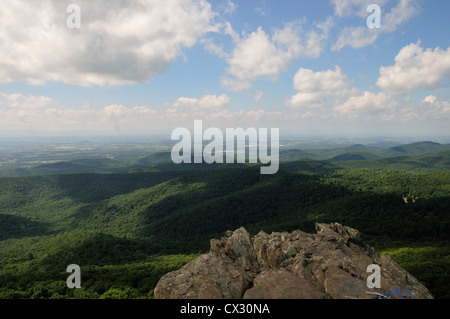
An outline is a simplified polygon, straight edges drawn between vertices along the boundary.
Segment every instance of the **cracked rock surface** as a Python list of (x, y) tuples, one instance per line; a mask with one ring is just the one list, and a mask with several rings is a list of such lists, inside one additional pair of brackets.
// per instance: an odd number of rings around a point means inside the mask
[[(154, 291), (155, 298), (160, 299), (343, 299), (351, 298), (362, 299), (382, 298), (397, 299), (429, 299), (433, 297), (426, 287), (387, 256), (380, 254), (360, 240), (360, 234), (357, 230), (336, 223), (328, 224), (316, 223), (316, 235), (297, 230), (290, 232), (268, 234), (262, 231), (253, 237), (243, 228), (228, 232), (219, 240), (214, 238), (210, 242), (210, 252), (199, 257), (176, 271), (170, 272), (160, 279)], [(380, 267), (380, 287), (369, 288), (367, 282), (374, 273), (368, 271), (368, 266), (374, 264)]]

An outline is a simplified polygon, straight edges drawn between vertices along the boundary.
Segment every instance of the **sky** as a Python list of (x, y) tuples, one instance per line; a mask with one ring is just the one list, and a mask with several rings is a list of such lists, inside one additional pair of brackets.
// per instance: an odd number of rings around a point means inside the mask
[[(69, 0), (9, 0), (0, 4), (0, 137), (28, 135), (113, 134), (134, 134), (169, 133), (179, 127), (193, 128), (194, 120), (203, 120), (203, 127), (234, 128), (280, 128), (280, 134), (343, 136), (450, 136), (450, 20), (448, 16), (450, 2), (446, 0), (223, 0)], [(380, 7), (380, 28), (369, 28), (367, 21), (374, 21), (374, 11), (367, 10), (372, 3)]]

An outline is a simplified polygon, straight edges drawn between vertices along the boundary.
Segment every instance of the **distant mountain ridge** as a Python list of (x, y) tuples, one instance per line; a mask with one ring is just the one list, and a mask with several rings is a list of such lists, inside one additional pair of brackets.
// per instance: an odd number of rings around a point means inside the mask
[[(360, 166), (367, 162), (368, 167), (380, 167), (385, 163), (392, 165), (402, 161), (407, 161), (405, 157), (418, 156), (429, 154), (433, 159), (432, 153), (441, 158), (438, 162), (435, 158), (433, 169), (439, 169), (440, 165), (447, 170), (446, 153), (438, 154), (436, 153), (450, 150), (450, 144), (441, 144), (428, 141), (424, 141), (387, 148), (357, 144), (344, 147), (311, 149), (280, 149), (279, 158), (281, 162), (306, 161), (325, 161), (349, 167), (353, 165), (355, 161), (361, 161)], [(77, 159), (69, 161), (61, 161), (49, 164), (42, 164), (32, 167), (0, 169), (0, 176), (17, 176), (63, 174), (92, 173), (116, 173), (134, 171), (132, 172), (167, 171), (194, 170), (205, 169), (193, 163), (190, 168), (185, 166), (178, 166), (172, 163), (170, 152), (156, 152), (147, 156), (128, 161), (120, 161), (108, 158), (97, 158)], [(411, 163), (416, 162), (420, 167), (426, 167), (424, 160), (412, 158)], [(206, 165), (210, 168), (226, 168), (234, 164), (221, 164), (219, 165)], [(393, 159), (386, 162), (376, 160)]]
[(355, 144), (350, 146), (335, 148), (316, 149), (300, 150), (292, 149), (280, 152), (280, 160), (295, 160), (306, 159), (334, 161), (359, 160), (365, 160), (386, 158), (402, 156), (415, 156), (448, 150), (450, 150), (450, 144), (441, 144), (433, 142), (426, 141), (406, 144), (388, 148), (384, 148), (375, 146), (367, 146), (360, 144)]
[(412, 156), (423, 155), (428, 153), (444, 151), (450, 149), (450, 144), (441, 144), (429, 141), (423, 141), (425, 142), (420, 142), (402, 145), (390, 148), (381, 154), (382, 157), (406, 156)]

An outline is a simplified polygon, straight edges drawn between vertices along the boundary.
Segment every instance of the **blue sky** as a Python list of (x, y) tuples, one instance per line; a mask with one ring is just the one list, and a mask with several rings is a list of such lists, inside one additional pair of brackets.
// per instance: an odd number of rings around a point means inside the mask
[[(105, 1), (17, 0), (6, 2), (0, 8), (0, 135), (96, 133), (133, 134), (146, 134), (154, 132), (169, 132), (178, 127), (192, 127), (195, 119), (204, 120), (204, 127), (278, 127), (282, 133), (370, 136), (450, 136), (450, 79), (449, 2), (441, 0), (329, 0), (307, 1), (231, 0)], [(378, 4), (381, 9), (381, 29), (368, 29), (366, 22), (370, 14), (365, 10), (369, 4)], [(80, 6), (81, 28), (69, 29), (66, 22), (77, 12), (65, 12), (71, 2)]]

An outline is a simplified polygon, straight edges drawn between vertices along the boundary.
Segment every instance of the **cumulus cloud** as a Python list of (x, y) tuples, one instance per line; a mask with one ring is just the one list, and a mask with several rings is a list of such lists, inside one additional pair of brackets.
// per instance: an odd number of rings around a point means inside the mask
[(422, 100), (422, 105), (426, 105), (431, 106), (434, 111), (438, 113), (438, 115), (445, 115), (450, 116), (450, 102), (448, 101), (441, 100), (436, 97), (432, 95), (428, 95), (430, 96), (425, 97), (423, 101)]
[(393, 66), (383, 67), (380, 68), (380, 76), (377, 81), (377, 85), (384, 90), (389, 92), (398, 94), (409, 93), (417, 89), (432, 89), (449, 86), (448, 80), (450, 76), (450, 47), (446, 50), (438, 48), (433, 49), (429, 48), (425, 50), (421, 47), (420, 42), (415, 44), (413, 43), (402, 48), (395, 58), (395, 63)]
[(228, 73), (240, 80), (253, 80), (260, 77), (275, 79), (281, 70), (286, 70), (289, 61), (283, 52), (278, 49), (270, 39), (268, 34), (260, 28), (255, 32), (253, 32), (247, 37), (238, 43), (232, 55), (228, 60), (229, 65)]
[(300, 68), (294, 77), (293, 82), (293, 86), (297, 93), (290, 98), (286, 100), (285, 104), (292, 109), (318, 109), (314, 111), (308, 111), (303, 114), (302, 118), (311, 117), (319, 112), (323, 116), (332, 113), (336, 116), (343, 116), (347, 118), (357, 118), (361, 117), (370, 118), (377, 114), (382, 114), (383, 119), (387, 119), (385, 115), (393, 112), (398, 104), (395, 98), (390, 94), (383, 92), (377, 93), (366, 91), (362, 91), (350, 85), (350, 81), (337, 65), (334, 70), (330, 70), (314, 72), (313, 70)]
[(421, 102), (433, 105), (437, 104), (437, 98), (435, 96), (431, 95), (430, 95), (426, 97), (425, 97), (423, 101)]
[[(389, 121), (437, 120), (450, 118), (450, 103), (433, 95), (428, 95), (418, 102), (411, 101), (410, 95), (398, 95), (397, 86), (410, 92), (414, 88), (436, 87), (443, 84), (444, 76), (438, 72), (446, 73), (446, 64), (443, 58), (439, 58), (438, 55), (447, 55), (446, 51), (432, 50), (425, 51), (415, 45), (402, 52), (397, 60), (402, 68), (410, 68), (416, 72), (426, 72), (418, 75), (420, 83), (416, 81), (411, 73), (403, 74), (404, 86), (396, 83), (389, 83), (379, 92), (361, 90), (351, 86), (351, 82), (337, 65), (334, 70), (330, 70), (314, 72), (313, 70), (300, 68), (293, 79), (293, 88), (298, 92), (290, 98), (285, 100), (285, 104), (295, 112), (304, 112), (302, 113), (292, 113), (299, 119), (311, 118), (322, 119), (336, 118), (353, 120), (358, 119)], [(428, 72), (434, 72), (430, 82), (430, 78), (424, 74)], [(427, 52), (431, 55), (425, 58), (421, 56)], [(435, 68), (430, 70), (427, 66)], [(413, 59), (409, 60), (412, 55)]]
[(192, 47), (205, 33), (216, 30), (213, 22), (215, 14), (206, 0), (154, 0), (142, 1), (120, 0), (98, 0), (94, 2), (86, 0), (77, 1), (81, 9), (81, 29), (69, 29), (66, 24), (66, 20), (69, 15), (66, 11), (67, 2), (58, 0), (29, 1), (25, 0), (5, 1), (0, 7), (0, 42), (9, 44), (0, 46), (0, 81), (5, 82), (22, 81), (32, 84), (43, 84), (48, 81), (53, 81), (85, 86), (96, 85), (119, 85), (143, 82), (160, 74), (182, 54), (183, 48)]
[(229, 23), (226, 32), (232, 36), (235, 43), (235, 47), (227, 59), (229, 66), (226, 71), (227, 75), (222, 80), (222, 85), (226, 88), (235, 91), (247, 89), (251, 88), (251, 82), (258, 79), (269, 80), (276, 80), (280, 73), (287, 70), (292, 59), (301, 57), (314, 58), (319, 57), (323, 49), (324, 41), (328, 36), (328, 32), (332, 24), (332, 20), (328, 19), (324, 22), (316, 24), (314, 30), (304, 31), (302, 21), (286, 23), (283, 29), (275, 29), (270, 35), (260, 27), (255, 31), (249, 34), (245, 34), (241, 37), (231, 30)]
[(348, 86), (346, 76), (342, 72), (340, 67), (336, 66), (335, 70), (331, 70), (315, 72), (311, 70), (302, 68), (298, 71), (294, 77), (293, 82), (294, 89), (298, 91), (307, 92), (331, 92), (341, 90)]
[(335, 112), (346, 115), (351, 118), (357, 118), (361, 116), (370, 117), (375, 114), (382, 113), (383, 117), (387, 118), (389, 113), (393, 111), (397, 103), (393, 97), (383, 92), (377, 93), (365, 91), (358, 95), (349, 97), (345, 102), (339, 105), (336, 105), (333, 109)]
[(450, 119), (450, 102), (440, 99), (433, 95), (429, 95), (420, 102), (416, 103), (411, 103), (405, 106), (401, 111), (398, 117), (399, 120), (404, 122), (411, 121), (421, 121), (446, 120)]
[[(391, 8), (388, 12), (384, 13), (382, 12), (380, 29), (370, 29), (366, 26), (364, 20), (364, 26), (350, 27), (346, 27), (342, 29), (335, 44), (332, 46), (332, 50), (338, 51), (347, 46), (354, 48), (361, 48), (373, 44), (382, 33), (390, 33), (396, 30), (399, 26), (412, 18), (419, 12), (420, 8), (416, 0), (399, 0), (397, 5)], [(373, 1), (345, 0), (332, 0), (332, 2), (335, 6), (335, 14), (341, 17), (355, 14), (365, 19), (370, 15), (366, 11), (367, 6)], [(381, 6), (390, 1), (380, 1), (376, 3)]]
[(348, 79), (341, 71), (340, 67), (336, 66), (334, 70), (321, 71), (315, 72), (309, 69), (300, 68), (295, 75), (293, 81), (293, 87), (298, 92), (284, 103), (289, 107), (294, 108), (301, 108), (305, 107), (312, 108), (320, 108), (325, 106), (325, 100), (328, 98), (342, 98), (350, 94), (352, 90), (350, 87)]

